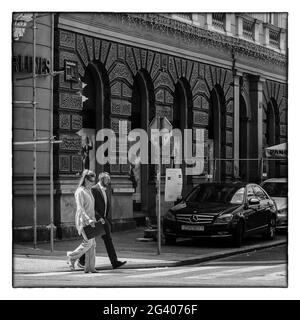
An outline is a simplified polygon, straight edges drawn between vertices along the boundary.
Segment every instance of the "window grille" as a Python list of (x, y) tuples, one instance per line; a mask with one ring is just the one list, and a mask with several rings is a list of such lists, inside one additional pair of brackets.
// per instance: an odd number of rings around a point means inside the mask
[(270, 45), (277, 47), (279, 47), (280, 37), (280, 32), (276, 30), (269, 29), (269, 41)]
[(243, 20), (243, 35), (244, 37), (249, 39), (252, 40), (254, 39), (253, 36), (254, 22), (244, 19)]
[(213, 27), (223, 30), (225, 30), (224, 26), (225, 18), (225, 14), (223, 13), (213, 13), (212, 16), (212, 21)]

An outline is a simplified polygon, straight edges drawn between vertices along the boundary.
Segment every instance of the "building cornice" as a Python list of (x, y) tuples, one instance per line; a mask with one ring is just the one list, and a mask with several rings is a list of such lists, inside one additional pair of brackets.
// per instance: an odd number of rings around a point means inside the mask
[[(228, 51), (230, 57), (233, 52), (237, 56), (241, 56), (257, 59), (261, 63), (267, 65), (275, 65), (282, 69), (286, 68), (287, 62), (287, 56), (260, 45), (248, 41), (198, 27), (159, 14), (143, 13), (89, 13), (93, 16), (88, 19), (78, 14), (67, 14), (61, 13), (60, 15), (58, 27), (64, 29), (89, 35), (97, 35), (107, 39), (111, 39), (132, 45), (138, 44), (148, 49), (153, 49), (180, 56), (181, 55), (208, 63), (216, 63), (222, 67), (231, 67), (231, 59), (219, 59), (200, 52), (194, 52), (181, 46), (181, 48), (174, 48), (166, 43), (157, 44), (153, 39), (139, 38), (136, 34), (134, 37), (129, 34), (129, 30), (138, 33), (143, 34), (143, 29), (147, 34), (156, 32), (166, 36), (186, 43), (188, 48), (189, 43), (194, 44), (198, 42), (202, 45), (208, 47), (217, 48), (223, 51)], [(123, 30), (122, 35), (117, 29), (118, 27)]]
[(287, 57), (284, 55), (260, 45), (246, 41), (246, 40), (229, 36), (216, 32), (204, 29), (179, 21), (163, 16), (155, 14), (135, 14), (121, 14), (123, 23), (126, 22), (130, 24), (146, 24), (152, 26), (153, 29), (173, 35), (181, 35), (192, 41), (193, 40), (199, 41), (208, 45), (232, 50), (237, 53), (262, 60), (265, 62), (273, 63), (277, 65), (281, 65), (285, 66), (287, 62)]

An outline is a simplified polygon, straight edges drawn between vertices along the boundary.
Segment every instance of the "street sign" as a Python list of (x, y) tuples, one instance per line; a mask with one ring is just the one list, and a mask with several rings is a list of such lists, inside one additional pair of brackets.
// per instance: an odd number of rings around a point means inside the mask
[(175, 201), (181, 196), (182, 190), (183, 179), (182, 178), (182, 169), (178, 168), (170, 168), (166, 169), (166, 173), (165, 194), (165, 201), (171, 201), (171, 202)]

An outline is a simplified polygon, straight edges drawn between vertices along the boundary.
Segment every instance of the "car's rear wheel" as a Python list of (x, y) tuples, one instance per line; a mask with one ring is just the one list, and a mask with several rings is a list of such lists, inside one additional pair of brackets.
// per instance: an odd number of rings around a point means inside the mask
[(170, 245), (175, 245), (176, 243), (176, 237), (174, 236), (165, 236), (165, 244)]
[(273, 240), (275, 238), (276, 232), (276, 218), (273, 216), (272, 216), (268, 225), (268, 227), (267, 231), (263, 234), (263, 238), (269, 240)]
[(241, 220), (237, 224), (236, 228), (233, 234), (233, 242), (236, 247), (240, 247), (242, 244), (244, 233), (244, 226)]

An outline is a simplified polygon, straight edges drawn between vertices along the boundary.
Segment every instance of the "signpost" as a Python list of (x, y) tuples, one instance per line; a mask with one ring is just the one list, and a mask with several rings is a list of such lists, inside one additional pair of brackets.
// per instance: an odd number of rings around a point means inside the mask
[(168, 168), (166, 171), (165, 195), (165, 201), (168, 201), (173, 202), (177, 200), (181, 196), (182, 192), (183, 179), (182, 178), (182, 169), (180, 168)]
[[(157, 139), (152, 139), (153, 138), (152, 134), (151, 135), (151, 140), (152, 144), (154, 145), (157, 158), (158, 159), (156, 177), (157, 181), (156, 185), (157, 193), (156, 198), (157, 230), (157, 254), (159, 255), (161, 252), (161, 149), (162, 143), (166, 143), (169, 141), (162, 141), (161, 136), (158, 131)], [(171, 129), (172, 131), (172, 126), (166, 117), (162, 117), (156, 116), (151, 122), (149, 126), (150, 131), (151, 134), (152, 130), (157, 130), (168, 129), (170, 133)]]

